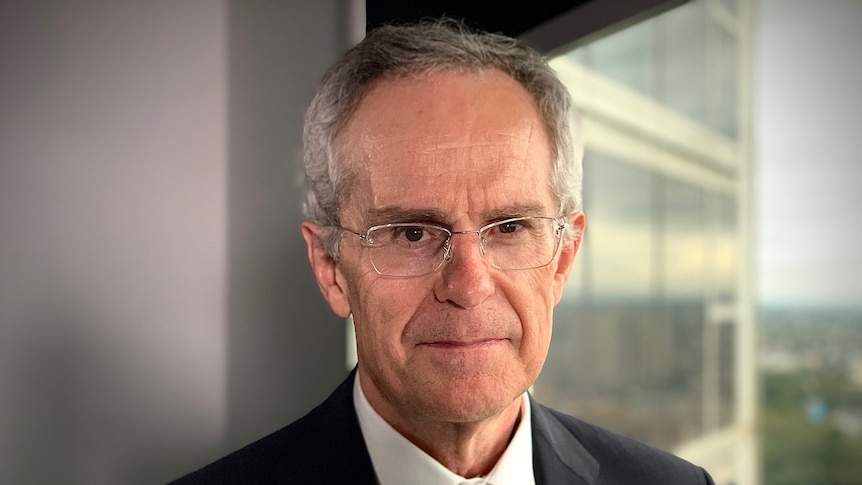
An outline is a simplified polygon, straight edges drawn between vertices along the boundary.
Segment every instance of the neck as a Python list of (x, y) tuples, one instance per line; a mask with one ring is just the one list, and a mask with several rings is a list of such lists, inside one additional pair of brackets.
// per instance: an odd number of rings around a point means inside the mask
[(377, 413), (399, 433), (451, 471), (466, 478), (487, 475), (494, 467), (506, 449), (518, 425), (521, 414), (521, 396), (516, 399), (502, 410), (490, 416), (472, 421), (450, 421), (412, 414), (408, 415), (390, 404), (376, 392), (376, 387), (365, 385), (360, 380), (360, 385), (366, 398)]

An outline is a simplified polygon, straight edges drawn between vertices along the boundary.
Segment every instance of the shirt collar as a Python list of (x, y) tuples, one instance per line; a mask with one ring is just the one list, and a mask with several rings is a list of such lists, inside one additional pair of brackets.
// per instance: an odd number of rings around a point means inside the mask
[(354, 383), (353, 398), (361, 430), (373, 464), (380, 485), (388, 485), (408, 483), (419, 485), (519, 485), (535, 483), (532, 460), (532, 432), (530, 403), (526, 393), (521, 396), (521, 411), (519, 423), (512, 439), (498, 462), (487, 476), (468, 479), (455, 474), (397, 432), (373, 409), (363, 393), (358, 373)]

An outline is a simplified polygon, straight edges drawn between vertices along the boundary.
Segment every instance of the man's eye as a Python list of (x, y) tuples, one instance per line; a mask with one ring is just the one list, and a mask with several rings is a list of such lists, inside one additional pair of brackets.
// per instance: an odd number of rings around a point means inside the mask
[(522, 228), (522, 223), (512, 221), (514, 222), (507, 222), (499, 225), (498, 230), (500, 233), (509, 234), (513, 233), (517, 231)]
[(416, 242), (421, 241), (425, 233), (424, 229), (420, 227), (405, 227), (401, 232), (403, 238), (410, 242)]

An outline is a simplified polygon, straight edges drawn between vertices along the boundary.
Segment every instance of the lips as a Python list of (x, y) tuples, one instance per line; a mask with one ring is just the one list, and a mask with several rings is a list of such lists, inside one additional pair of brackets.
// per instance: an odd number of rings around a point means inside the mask
[(420, 342), (417, 346), (445, 349), (451, 349), (455, 350), (460, 349), (476, 349), (492, 345), (507, 340), (503, 338), (478, 338), (480, 339), (460, 340), (438, 340), (426, 342)]

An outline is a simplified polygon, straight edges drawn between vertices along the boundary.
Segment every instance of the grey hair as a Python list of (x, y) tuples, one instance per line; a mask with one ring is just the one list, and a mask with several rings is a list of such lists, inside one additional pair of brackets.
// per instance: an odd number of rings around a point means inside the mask
[(550, 184), (560, 203), (559, 215), (567, 215), (580, 211), (583, 147), (572, 131), (576, 126), (574, 107), (568, 91), (540, 54), (520, 41), (503, 35), (472, 31), (450, 18), (402, 26), (382, 26), (372, 31), (326, 73), (318, 90), (306, 113), (303, 135), (305, 176), (305, 215), (308, 220), (326, 228), (323, 243), (332, 256), (338, 256), (340, 209), (350, 187), (351, 174), (347, 164), (340, 163), (338, 137), (349, 121), (364, 97), (378, 80), (408, 77), (420, 77), (446, 69), (474, 72), (495, 69), (502, 71), (523, 86), (536, 102), (541, 116), (546, 126), (555, 157)]

